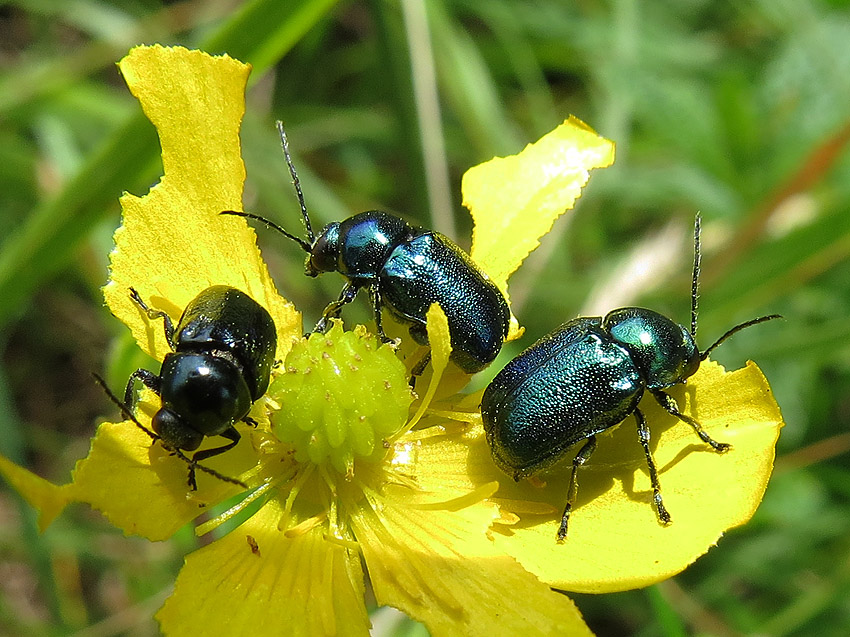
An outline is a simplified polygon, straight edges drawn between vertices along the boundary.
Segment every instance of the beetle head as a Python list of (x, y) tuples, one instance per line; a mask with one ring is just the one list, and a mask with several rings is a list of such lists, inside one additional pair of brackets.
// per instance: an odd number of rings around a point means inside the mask
[(339, 235), (340, 237), (340, 222), (332, 222), (324, 228), (314, 243), (305, 264), (305, 271), (308, 276), (314, 277), (321, 273), (338, 270), (338, 261), (340, 252)]

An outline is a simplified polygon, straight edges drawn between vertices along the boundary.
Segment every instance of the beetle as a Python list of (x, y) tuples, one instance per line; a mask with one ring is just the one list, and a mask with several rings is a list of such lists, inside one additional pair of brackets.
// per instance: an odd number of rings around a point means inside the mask
[[(508, 333), (510, 313), (506, 300), (498, 288), (464, 251), (446, 236), (434, 231), (412, 226), (396, 216), (377, 210), (362, 212), (344, 220), (326, 225), (317, 237), (313, 232), (298, 177), (292, 162), (283, 123), (277, 124), (285, 157), (296, 191), (308, 240), (297, 237), (265, 218), (245, 212), (225, 211), (220, 214), (239, 216), (259, 221), (294, 241), (308, 254), (305, 265), (306, 275), (315, 277), (322, 273), (336, 271), (348, 279), (338, 298), (327, 305), (313, 331), (324, 331), (330, 319), (339, 317), (343, 307), (352, 301), (362, 288), (368, 290), (379, 337), (388, 342), (382, 326), (382, 309), (386, 308), (394, 318), (408, 327), (411, 337), (420, 345), (427, 345), (426, 312), (432, 303), (438, 303), (447, 316), (452, 348), (451, 360), (467, 373), (474, 373), (483, 369), (496, 358)], [(427, 355), (421, 362), (420, 372), (429, 359)]]
[(482, 395), (481, 414), (487, 439), (496, 465), (516, 480), (532, 476), (556, 463), (573, 447), (581, 443), (573, 461), (566, 503), (557, 535), (558, 542), (565, 540), (569, 517), (577, 496), (577, 470), (589, 460), (596, 447), (596, 435), (618, 424), (630, 415), (635, 417), (639, 442), (643, 449), (653, 490), (653, 500), (659, 521), (666, 526), (672, 520), (663, 503), (657, 471), (649, 446), (650, 432), (638, 404), (647, 390), (668, 413), (693, 427), (698, 436), (716, 452), (725, 453), (730, 444), (714, 441), (696, 420), (680, 412), (676, 402), (665, 390), (686, 381), (715, 348), (735, 333), (747, 327), (780, 317), (774, 314), (752, 319), (730, 329), (706, 350), (700, 352), (695, 341), (697, 325), (698, 286), (700, 263), (700, 219), (697, 215), (694, 233), (694, 265), (692, 282), (691, 325), (689, 329), (652, 310), (636, 307), (617, 308), (603, 317), (580, 317), (567, 322), (536, 342), (507, 364), (495, 377)]
[(123, 404), (125, 413), (133, 414), (136, 406), (136, 380), (162, 398), (162, 406), (153, 416), (151, 426), (156, 437), (169, 449), (184, 457), (182, 451), (197, 450), (206, 436), (221, 436), (231, 441), (223, 446), (197, 451), (190, 460), (188, 485), (196, 491), (195, 469), (199, 461), (216, 456), (234, 447), (241, 438), (234, 423), (241, 420), (253, 424), (248, 415), (252, 405), (268, 388), (276, 350), (277, 337), (274, 323), (268, 311), (245, 293), (233, 287), (218, 285), (202, 290), (186, 307), (176, 327), (166, 313), (148, 306), (135, 289), (130, 288), (130, 297), (150, 320), (163, 319), (166, 339), (173, 351), (165, 355), (159, 375), (141, 368), (132, 373), (126, 386)]

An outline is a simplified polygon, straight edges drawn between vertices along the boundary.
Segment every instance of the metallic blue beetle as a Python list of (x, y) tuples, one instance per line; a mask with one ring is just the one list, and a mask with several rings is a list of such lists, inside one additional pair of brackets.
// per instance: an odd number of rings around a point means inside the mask
[(276, 328), (268, 311), (246, 294), (235, 288), (219, 285), (205, 289), (187, 305), (175, 329), (170, 318), (165, 312), (149, 308), (134, 289), (130, 287), (130, 297), (151, 320), (162, 318), (167, 341), (174, 351), (165, 355), (159, 376), (145, 369), (137, 369), (128, 379), (122, 409), (143, 429), (132, 415), (136, 404), (135, 380), (139, 380), (162, 398), (162, 406), (153, 416), (151, 424), (153, 431), (166, 447), (182, 456), (181, 450), (195, 451), (206, 437), (219, 435), (232, 441), (222, 446), (196, 452), (189, 462), (189, 485), (196, 490), (195, 467), (200, 468), (230, 482), (234, 482), (197, 464), (201, 460), (218, 455), (234, 447), (241, 438), (234, 425), (239, 420), (250, 422), (247, 416), (253, 403), (265, 393), (268, 387), (276, 349)]
[(653, 489), (653, 499), (660, 523), (667, 524), (672, 520), (663, 503), (656, 467), (649, 447), (650, 431), (638, 405), (645, 391), (649, 391), (667, 412), (690, 425), (701, 439), (719, 453), (727, 451), (731, 446), (713, 440), (694, 419), (680, 412), (674, 399), (664, 390), (691, 377), (714, 348), (741, 329), (779, 317), (775, 315), (763, 316), (735, 326), (701, 354), (695, 343), (700, 252), (699, 247), (700, 220), (697, 215), (695, 226), (695, 254), (692, 287), (691, 330), (652, 310), (630, 307), (613, 310), (604, 317), (581, 317), (571, 320), (542, 338), (511, 361), (494, 379), (482, 395), (481, 412), (486, 435), (496, 464), (516, 481), (538, 473), (560, 460), (574, 445), (583, 442), (573, 461), (567, 500), (557, 537), (560, 542), (566, 537), (569, 516), (577, 495), (577, 469), (589, 459), (596, 447), (596, 434), (615, 426), (631, 414), (635, 415), (639, 441), (643, 448)]
[(299, 244), (307, 253), (306, 274), (314, 277), (324, 272), (337, 271), (348, 279), (338, 298), (327, 305), (314, 330), (323, 332), (330, 318), (338, 318), (343, 307), (354, 299), (359, 290), (364, 288), (369, 291), (379, 336), (386, 341), (381, 319), (384, 306), (400, 322), (407, 325), (414, 341), (427, 345), (426, 312), (432, 303), (438, 303), (447, 316), (452, 348), (451, 360), (467, 373), (479, 372), (496, 358), (508, 333), (510, 313), (507, 303), (498, 288), (459, 246), (441, 233), (411, 226), (396, 216), (380, 211), (362, 212), (342, 221), (327, 224), (317, 238), (313, 233), (296, 172), (292, 163), (282, 122), (278, 123), (283, 149), (295, 186), (309, 240), (298, 237), (262, 217), (244, 212), (226, 211), (222, 213), (258, 220)]

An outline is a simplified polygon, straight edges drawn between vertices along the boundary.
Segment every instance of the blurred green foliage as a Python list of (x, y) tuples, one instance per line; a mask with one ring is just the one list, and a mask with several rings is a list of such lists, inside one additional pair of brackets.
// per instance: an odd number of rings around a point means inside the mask
[[(616, 165), (593, 176), (574, 216), (563, 219), (512, 281), (513, 310), (529, 330), (522, 342), (508, 346), (490, 374), (535, 338), (577, 314), (638, 302), (688, 321), (691, 225), (696, 210), (704, 217), (704, 260), (700, 331), (703, 346), (731, 325), (761, 313), (781, 312), (787, 320), (746, 331), (717, 351), (717, 359), (732, 367), (754, 358), (767, 373), (786, 418), (775, 475), (755, 520), (725, 538), (687, 572), (649, 590), (599, 596), (574, 596), (591, 627), (600, 635), (846, 635), (850, 630), (850, 298), (850, 3), (843, 0), (582, 0), (391, 0), (113, 1), (18, 0), (0, 3), (0, 391), (0, 450), (46, 477), (64, 483), (74, 462), (84, 455), (98, 418), (113, 413), (89, 375), (104, 368), (115, 388), (142, 362), (126, 331), (104, 308), (101, 297), (121, 191), (143, 194), (160, 173), (157, 138), (114, 66), (133, 44), (159, 42), (226, 52), (254, 65), (242, 138), (248, 174), (245, 207), (298, 230), (298, 212), (272, 122), (284, 119), (315, 225), (372, 207), (387, 209), (450, 234), (468, 248), (471, 224), (459, 201), (463, 170), (495, 155), (516, 152), (573, 113), (618, 144)], [(156, 635), (154, 615), (185, 555), (197, 545), (190, 531), (163, 545), (124, 537), (82, 506), (69, 511), (41, 537), (34, 531), (32, 513), (6, 489), (0, 492), (0, 634)], [(308, 324), (341, 286), (339, 277), (303, 278), (302, 253), (278, 236), (260, 237), (282, 293), (303, 308)], [(421, 629), (378, 613), (385, 634), (423, 634)], [(351, 308), (350, 321), (368, 317), (365, 301)]]

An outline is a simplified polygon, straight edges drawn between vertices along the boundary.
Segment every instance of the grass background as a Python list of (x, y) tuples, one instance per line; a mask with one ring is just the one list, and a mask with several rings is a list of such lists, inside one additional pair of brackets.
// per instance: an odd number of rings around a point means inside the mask
[[(562, 319), (637, 302), (688, 322), (691, 224), (697, 210), (704, 218), (704, 260), (700, 332), (703, 346), (733, 324), (762, 313), (781, 312), (787, 320), (744, 332), (715, 352), (717, 360), (734, 368), (752, 357), (768, 375), (786, 419), (774, 477), (757, 516), (680, 576), (649, 589), (602, 596), (573, 595), (591, 627), (600, 635), (846, 635), (850, 629), (850, 261), (850, 3), (840, 0), (580, 0), (403, 0), (115, 1), (20, 0), (0, 2), (0, 450), (53, 481), (65, 482), (75, 461), (85, 455), (97, 418), (114, 413), (89, 374), (104, 371), (115, 388), (144, 362), (122, 325), (104, 308), (101, 295), (121, 191), (143, 194), (160, 173), (157, 138), (118, 75), (115, 63), (136, 43), (180, 44), (233, 55), (254, 65), (242, 138), (248, 172), (245, 206), (297, 230), (297, 209), (272, 122), (284, 119), (315, 226), (378, 206), (442, 231), (468, 248), (471, 222), (460, 204), (460, 179), (465, 169), (498, 154), (514, 153), (573, 113), (617, 144), (617, 164), (593, 176), (575, 215), (560, 222), (512, 283), (514, 310), (529, 330), (521, 345), (509, 345), (489, 374)], [(197, 545), (190, 531), (160, 545), (124, 537), (84, 507), (74, 507), (40, 537), (33, 528), (33, 513), (0, 486), (0, 635), (156, 635), (153, 614), (165, 597), (185, 554)], [(308, 323), (341, 287), (339, 276), (301, 277), (303, 254), (278, 236), (261, 236), (281, 291), (304, 309)], [(425, 630), (384, 609), (373, 616), (377, 635), (421, 635)], [(368, 317), (365, 301), (345, 314), (351, 322)]]

